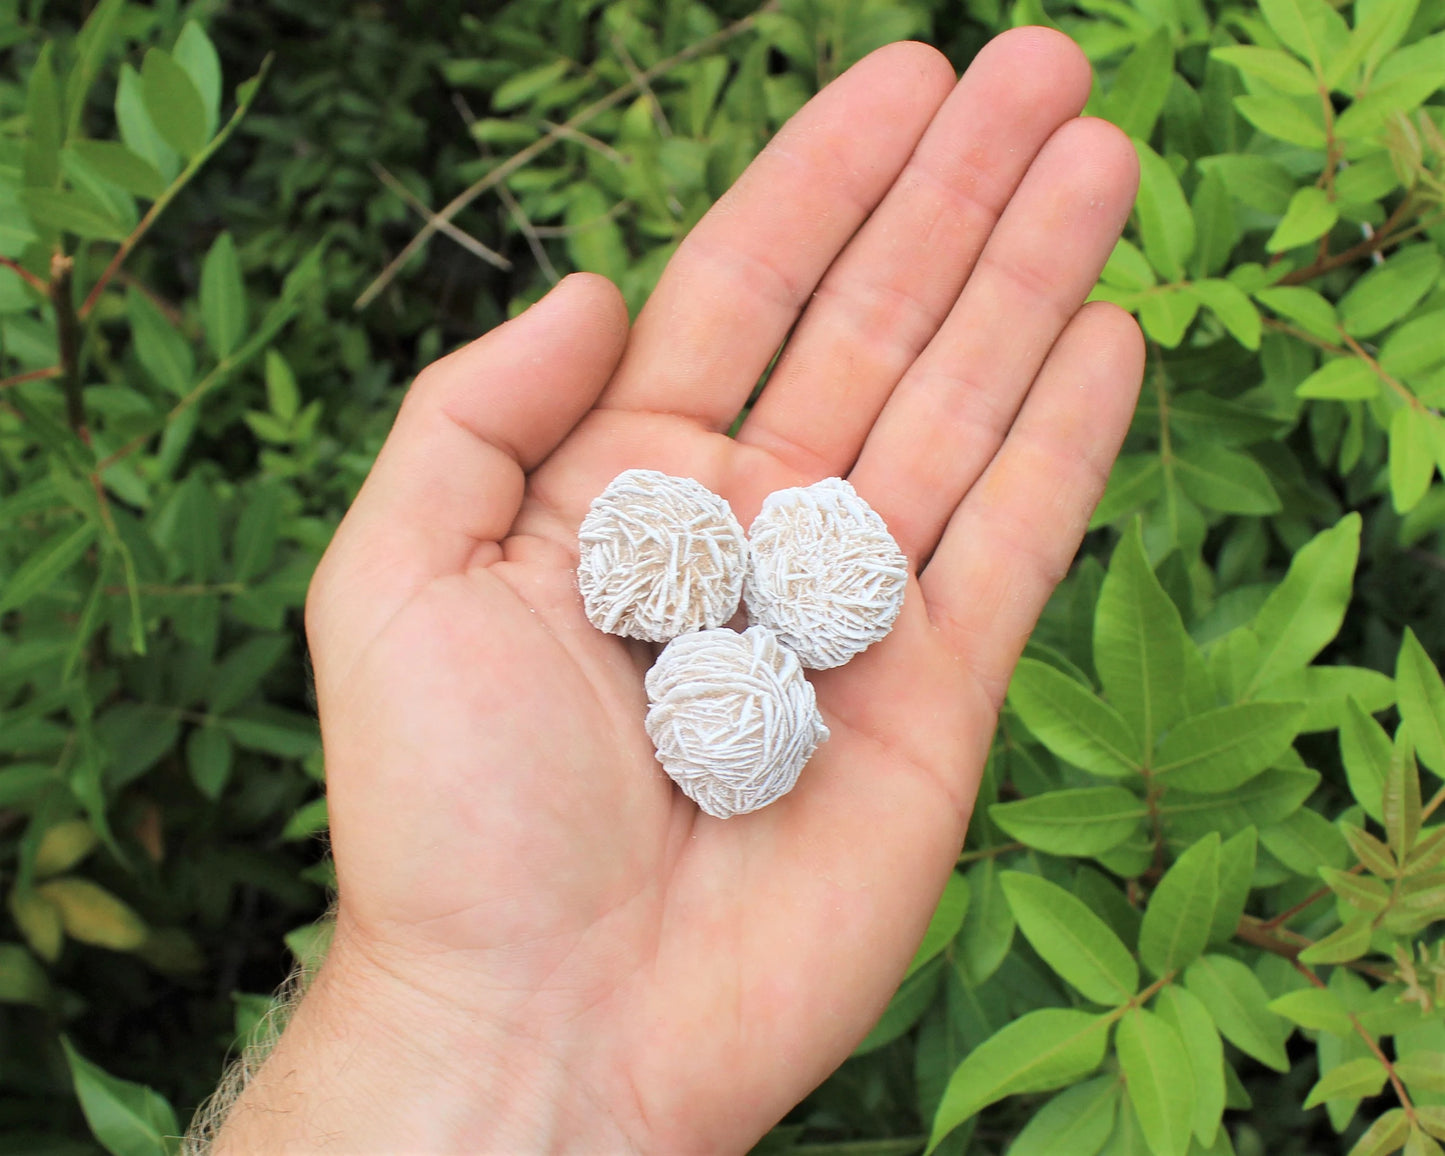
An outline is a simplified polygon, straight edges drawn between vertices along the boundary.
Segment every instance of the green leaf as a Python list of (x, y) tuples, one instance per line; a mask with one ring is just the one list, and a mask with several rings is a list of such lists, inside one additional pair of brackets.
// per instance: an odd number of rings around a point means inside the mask
[(1328, 988), (1318, 988), (1310, 986), (1286, 993), (1270, 1002), (1270, 1010), (1287, 1018), (1299, 1026), (1308, 1030), (1332, 1032), (1341, 1036), (1349, 1036), (1355, 1031), (1347, 1009), (1336, 992)]
[(1409, 245), (1357, 280), (1340, 301), (1338, 308), (1341, 325), (1347, 333), (1358, 338), (1373, 336), (1410, 312), (1438, 280), (1443, 262), (1440, 253), (1432, 245)]
[(1138, 300), (1137, 309), (1140, 322), (1147, 336), (1167, 348), (1178, 347), (1198, 311), (1200, 300), (1191, 290), (1182, 286), (1166, 285), (1147, 292)]
[(494, 90), (491, 101), (492, 109), (497, 112), (505, 111), (526, 103), (555, 85), (570, 69), (570, 61), (564, 58), (524, 71), (511, 77)]
[(1025, 1014), (976, 1047), (952, 1074), (934, 1120), (928, 1151), (932, 1151), (954, 1129), (981, 1110), (1007, 1095), (1050, 1090), (1075, 1081), (1096, 1069), (1103, 1058), (1112, 1017), (1094, 1015), (1071, 1009), (1044, 1008)]
[(1351, 792), (1366, 814), (1383, 823), (1383, 795), (1390, 771), (1391, 744), (1388, 733), (1352, 698), (1340, 720), (1339, 737), (1342, 761)]
[(612, 206), (601, 187), (590, 183), (578, 183), (569, 192), (564, 222), (569, 231), (566, 241), (569, 256), (577, 269), (600, 273), (616, 281), (623, 280), (633, 261), (620, 226), (613, 218)]
[(1303, 1105), (1306, 1110), (1332, 1099), (1369, 1097), (1379, 1094), (1387, 1078), (1387, 1073), (1381, 1062), (1372, 1055), (1349, 1061), (1332, 1069), (1313, 1086)]
[(950, 874), (929, 925), (909, 967), (905, 977), (910, 976), (945, 949), (957, 936), (963, 924), (970, 901), (970, 887), (965, 877), (954, 872)]
[(1010, 836), (1037, 849), (1051, 854), (1076, 856), (1098, 854), (1124, 843), (1140, 828), (1141, 821), (1148, 815), (1148, 808), (1138, 797), (1122, 787), (1107, 786), (1096, 788), (1067, 789), (1013, 802), (991, 805), (989, 817)]
[(220, 723), (239, 746), (284, 758), (302, 758), (320, 748), (320, 738), (315, 720), (307, 716), (276, 708), (262, 709), (258, 708), (243, 715), (223, 719)]
[(1305, 964), (1347, 963), (1357, 959), (1369, 952), (1373, 929), (1373, 918), (1367, 914), (1348, 922), (1301, 952), (1298, 958)]
[(971, 896), (957, 948), (956, 962), (961, 972), (971, 985), (976, 987), (992, 976), (1001, 964), (1012, 946), (1015, 924), (1011, 908), (1002, 888), (999, 869), (995, 858), (987, 858), (972, 865), (966, 876), (970, 886)]
[(98, 845), (98, 837), (89, 823), (82, 819), (69, 819), (48, 827), (35, 850), (33, 867), (35, 878), (44, 878), (67, 871), (85, 858)]
[(49, 980), (44, 969), (31, 953), (19, 944), (9, 943), (0, 943), (0, 1003), (32, 1005), (44, 1009), (52, 1003), (53, 995)]
[(1208, 936), (1208, 943), (1225, 943), (1233, 937), (1246, 907), (1252, 883), (1257, 853), (1257, 829), (1253, 826), (1247, 826), (1223, 843), (1219, 855), (1218, 896)]
[(115, 103), (115, 113), (122, 139), (128, 148), (147, 161), (168, 181), (176, 175), (180, 163), (176, 152), (165, 142), (146, 110), (141, 77), (130, 64), (122, 62)]
[(1007, 1149), (1007, 1156), (1056, 1156), (1065, 1150), (1072, 1156), (1095, 1156), (1113, 1129), (1122, 1088), (1115, 1076), (1101, 1076), (1060, 1092), (1030, 1117), (1027, 1124)]
[(148, 49), (143, 60), (141, 74), (141, 92), (146, 112), (151, 122), (165, 143), (183, 157), (190, 158), (200, 152), (209, 139), (205, 106), (200, 93), (189, 76), (172, 57), (159, 48)]
[(1386, 1156), (1399, 1150), (1408, 1140), (1410, 1129), (1409, 1121), (1402, 1108), (1395, 1108), (1387, 1111), (1377, 1118), (1362, 1135), (1350, 1151), (1349, 1156)]
[(272, 415), (289, 426), (300, 411), (301, 397), (294, 375), (284, 356), (274, 349), (268, 349), (265, 358), (265, 377), (268, 405)]
[(230, 232), (222, 232), (212, 245), (202, 265), (200, 289), (200, 305), (203, 326), (210, 346), (219, 358), (225, 358), (236, 349), (247, 329), (247, 301), (242, 281), (239, 261)]
[(1296, 186), (1291, 172), (1278, 162), (1266, 157), (1236, 153), (1202, 158), (1196, 162), (1198, 168), (1209, 178), (1218, 179), (1231, 195), (1247, 206), (1272, 215), (1284, 213)]
[(77, 562), (96, 539), (97, 529), (93, 523), (87, 522), (77, 527), (63, 529), (36, 548), (14, 572), (0, 591), (0, 614), (21, 607), (42, 590), (48, 590)]
[(1420, 759), (1445, 778), (1445, 682), (1411, 629), (1407, 625), (1397, 659), (1396, 676), (1400, 712)]
[(1389, 845), (1399, 862), (1405, 862), (1413, 849), (1420, 830), (1422, 815), (1419, 777), (1407, 725), (1402, 724), (1397, 730), (1392, 749), (1389, 769), (1382, 797), (1383, 823), (1386, 829)]
[(1019, 928), (1042, 959), (1087, 999), (1099, 1004), (1116, 1005), (1127, 1001), (1138, 989), (1138, 968), (1131, 953), (1114, 932), (1077, 897), (1038, 876), (1013, 871), (1002, 873), (1002, 883)]
[(107, 207), (89, 194), (75, 190), (26, 188), (20, 192), (20, 200), (33, 224), (71, 233), (80, 238), (113, 241), (123, 241), (129, 231), (124, 223), (112, 215)]
[(144, 293), (134, 286), (127, 293), (126, 308), (132, 331), (136, 356), (152, 380), (173, 397), (184, 397), (195, 383), (195, 362), (191, 346)]
[(1262, 93), (1234, 97), (1234, 106), (1243, 117), (1262, 132), (1279, 140), (1304, 148), (1322, 150), (1326, 147), (1327, 137), (1317, 99), (1311, 103), (1308, 98)]
[(1254, 350), (1259, 349), (1262, 333), (1262, 323), (1258, 310), (1248, 296), (1233, 283), (1220, 279), (1205, 279), (1192, 284), (1189, 291), (1211, 310), (1232, 336), (1247, 349)]
[(1309, 663), (1338, 632), (1352, 593), (1352, 581), (1359, 550), (1361, 518), (1353, 512), (1297, 550), (1283, 582), (1272, 592), (1254, 619), (1254, 629), (1261, 646), (1261, 661), (1252, 686), (1266, 686), (1271, 680)]
[(1244, 74), (1262, 80), (1277, 91), (1292, 95), (1312, 95), (1318, 91), (1318, 82), (1308, 69), (1293, 57), (1282, 51), (1251, 46), (1231, 45), (1212, 49), (1211, 57), (1231, 65)]
[(1432, 369), (1445, 360), (1445, 343), (1439, 338), (1445, 329), (1445, 310), (1436, 310), (1415, 318), (1394, 329), (1385, 340), (1378, 359), (1380, 367), (1387, 373), (1398, 378), (1408, 378)]
[(1141, 762), (1137, 738), (1122, 717), (1088, 688), (1050, 665), (1025, 657), (1018, 664), (1008, 692), (1008, 702), (1032, 734), (1056, 756), (1091, 773), (1106, 777), (1123, 777), (1136, 772)]
[(175, 1113), (163, 1096), (148, 1087), (112, 1076), (80, 1055), (63, 1034), (61, 1040), (80, 1106), (95, 1137), (112, 1156), (169, 1156), (173, 1139), (179, 1135)]
[(1174, 55), (1172, 39), (1167, 28), (1159, 27), (1150, 35), (1139, 41), (1119, 67), (1109, 94), (1100, 107), (1100, 114), (1115, 124), (1131, 137), (1148, 140), (1163, 108), (1174, 76)]
[(1410, 1053), (1396, 1060), (1394, 1065), (1397, 1074), (1414, 1092), (1445, 1093), (1445, 1054), (1437, 1051), (1419, 1051)]
[(128, 192), (154, 200), (166, 187), (165, 181), (152, 164), (119, 142), (82, 140), (74, 140), (67, 146), (84, 164), (105, 180)]
[(1391, 903), (1390, 888), (1380, 880), (1351, 873), (1328, 867), (1318, 867), (1319, 874), (1326, 884), (1340, 899), (1363, 912), (1375, 914), (1384, 911)]
[[(1387, 845), (1360, 827), (1344, 824), (1341, 830), (1352, 852), (1364, 868), (1372, 874), (1382, 879), (1392, 879), (1398, 874), (1400, 869)], [(1445, 850), (1445, 840), (1441, 840), (1441, 847)]]
[(1181, 970), (1203, 953), (1210, 933), (1219, 890), (1219, 862), (1220, 840), (1217, 832), (1212, 832), (1183, 853), (1164, 875), (1150, 897), (1140, 930), (1139, 957), (1152, 974), (1159, 977)]
[(1150, 1012), (1135, 1007), (1125, 1015), (1117, 1027), (1115, 1044), (1130, 1096), (1144, 1133), (1155, 1156), (1187, 1156), (1192, 1130), (1194, 1109), (1193, 1074), (1183, 1042), (1170, 1024)]
[(1160, 1019), (1174, 1028), (1183, 1044), (1192, 1076), (1194, 1107), (1192, 1123), (1194, 1134), (1202, 1144), (1212, 1140), (1219, 1128), (1226, 1101), (1223, 1044), (1208, 1011), (1200, 1000), (1186, 989), (1176, 984), (1169, 984), (1159, 994), (1155, 1008)]
[(1338, 322), (1334, 306), (1316, 291), (1301, 286), (1285, 286), (1254, 290), (1254, 297), (1272, 311), (1297, 325), (1308, 333), (1327, 342), (1338, 341)]
[(253, 488), (242, 505), (232, 542), (232, 554), (236, 581), (249, 582), (267, 570), (271, 564), (279, 541), (283, 508), (281, 490), (274, 484), (262, 484)]
[(1181, 489), (1204, 507), (1227, 513), (1263, 515), (1278, 512), (1281, 508), (1280, 500), (1268, 476), (1250, 455), (1210, 442), (1199, 442), (1175, 447), (1174, 465)]
[(1194, 249), (1195, 233), (1193, 217), (1176, 176), (1169, 164), (1144, 142), (1136, 139), (1135, 145), (1140, 161), (1139, 189), (1136, 206), (1143, 249), (1153, 267), (1170, 282), (1183, 280), (1186, 273), (1186, 261)]
[(1126, 239), (1121, 237), (1117, 242), (1109, 258), (1100, 274), (1100, 278), (1104, 283), (1126, 289), (1141, 290), (1152, 288), (1157, 282), (1155, 275), (1141, 251)]
[(1259, 830), (1260, 840), (1271, 854), (1287, 867), (1299, 874), (1307, 876), (1314, 874), (1320, 864), (1343, 868), (1351, 863), (1348, 845), (1337, 828), (1318, 812), (1308, 808), (1304, 808), (1277, 823), (1262, 825)]
[(1103, 495), (1089, 523), (1089, 529), (1096, 529), (1109, 524), (1153, 501), (1161, 493), (1163, 485), (1163, 471), (1160, 455), (1152, 453), (1122, 454), (1116, 459)]
[(1264, 246), (1267, 252), (1278, 253), (1318, 239), (1332, 229), (1339, 217), (1338, 207), (1323, 190), (1313, 186), (1307, 186), (1295, 192), (1285, 214)]
[(1395, 689), (1393, 680), (1377, 671), (1362, 667), (1313, 665), (1276, 679), (1256, 692), (1255, 701), (1290, 701), (1306, 703), (1307, 711), (1301, 727), (1302, 732), (1335, 731), (1349, 699), (1354, 698), (1371, 711), (1385, 710), (1395, 703)]
[(1287, 47), (1310, 64), (1316, 75), (1323, 75), (1326, 62), (1343, 47), (1348, 38), (1348, 29), (1340, 15), (1323, 0), (1260, 0), (1259, 7), (1271, 30)]
[(53, 44), (45, 43), (31, 66), (27, 87), (26, 112), (28, 131), (23, 158), (22, 181), (27, 188), (51, 188), (58, 182), (60, 171), (60, 148), (63, 141), (64, 119), (61, 94), (53, 63)]
[[(1195, 265), (1196, 278), (1211, 277), (1228, 268), (1231, 255), (1242, 234), (1236, 215), (1233, 196), (1229, 187), (1216, 168), (1208, 168), (1196, 187), (1191, 203), (1197, 234)], [(1234, 329), (1225, 315), (1206, 299), (1233, 333)], [(1196, 280), (1196, 291), (1201, 282)]]
[(1155, 756), (1153, 770), (1169, 786), (1202, 793), (1215, 793), (1231, 790), (1264, 771), (1287, 750), (1298, 733), (1305, 709), (1298, 703), (1255, 702), (1217, 708), (1184, 720), (1166, 735)]
[(129, 906), (101, 887), (89, 880), (71, 876), (52, 879), (37, 886), (34, 892), (58, 909), (65, 932), (75, 940), (117, 951), (132, 951), (143, 944), (148, 933), (145, 923)]
[(89, 91), (117, 38), (119, 21), (127, 0), (101, 0), (93, 8), (76, 38), (74, 48), (74, 62), (66, 82), (65, 105), (67, 116), (66, 139), (73, 140), (78, 135)]
[(1430, 423), (1433, 419), (1428, 412), (1404, 405), (1394, 411), (1389, 426), (1389, 477), (1392, 505), (1397, 513), (1406, 513), (1418, 505), (1428, 491), (1436, 469), (1434, 437)]
[(192, 730), (186, 744), (186, 762), (192, 781), (202, 794), (213, 801), (219, 798), (229, 781), (234, 759), (234, 747), (226, 732), (217, 726), (208, 724)]
[(1158, 735), (1187, 714), (1206, 706), (1212, 698), (1208, 678), (1196, 645), (1184, 629), (1177, 607), (1164, 591), (1145, 554), (1140, 526), (1134, 522), (1115, 548), (1095, 610), (1093, 648), (1095, 667), (1113, 706), (1140, 736), (1143, 751), (1151, 750)]
[(1186, 987), (1205, 1005), (1222, 1035), (1246, 1053), (1279, 1072), (1289, 1071), (1289, 1062), (1283, 1046), (1284, 1033), (1281, 1019), (1268, 1009), (1268, 998), (1256, 975), (1239, 961), (1223, 955), (1209, 954), (1189, 965), (1185, 980)]
[(330, 823), (326, 797), (322, 796), (302, 806), (290, 818), (283, 829), (281, 837), (285, 840), (295, 840), (309, 838), (326, 829)]
[(174, 60), (191, 80), (200, 98), (205, 114), (204, 140), (210, 140), (218, 129), (222, 81), (221, 65), (216, 49), (199, 24), (194, 19), (186, 23), (174, 46), (172, 54)]

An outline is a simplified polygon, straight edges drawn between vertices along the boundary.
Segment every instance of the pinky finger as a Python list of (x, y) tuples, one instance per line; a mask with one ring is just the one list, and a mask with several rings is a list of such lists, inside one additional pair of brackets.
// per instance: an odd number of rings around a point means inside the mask
[(931, 616), (951, 647), (997, 704), (1002, 701), (1013, 667), (1048, 597), (1069, 568), (1103, 488), (1133, 412), (1145, 363), (1142, 338), (1132, 318), (1112, 305), (1097, 302), (1083, 307), (1056, 341), (1001, 448), (952, 516), (938, 546), (920, 580)]

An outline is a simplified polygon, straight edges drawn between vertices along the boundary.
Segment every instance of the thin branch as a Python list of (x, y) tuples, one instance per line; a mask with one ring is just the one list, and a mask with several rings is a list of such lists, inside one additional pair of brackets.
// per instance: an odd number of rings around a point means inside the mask
[(1021, 842), (1011, 842), (971, 852), (966, 852), (959, 855), (956, 861), (956, 865), (962, 865), (977, 861), (996, 857), (1004, 854), (1027, 849), (1027, 845)]
[(631, 199), (623, 198), (601, 214), (575, 224), (551, 226), (535, 225), (534, 230), (539, 238), (567, 237), (601, 225), (620, 216), (632, 206)]
[(1414, 208), (1413, 195), (1407, 194), (1382, 226), (1371, 236), (1336, 254), (1322, 257), (1307, 266), (1284, 276), (1276, 284), (1282, 286), (1302, 284), (1333, 270), (1379, 252), (1410, 234), (1394, 232)]
[(64, 370), (58, 365), (41, 369), (33, 370), (9, 377), (0, 379), (0, 391), (32, 381), (59, 377)]
[(268, 55), (263, 61), (247, 98), (238, 105), (226, 123), (206, 145), (192, 157), (185, 167), (152, 204), (136, 226), (124, 240), (86, 297), (79, 311), (79, 318), (83, 321), (89, 316), (100, 296), (118, 272), (126, 259), (163, 211), (200, 168), (226, 141), (246, 114), (260, 89), (260, 82), (269, 69), (272, 57)]
[[(630, 81), (575, 113), (562, 125), (518, 152), (465, 189), (445, 205), (437, 214), (438, 220), (451, 220), (483, 193), (525, 166), (564, 136), (564, 131), (577, 128), (619, 104), (637, 91), (637, 82)], [(777, 0), (768, 0), (758, 10), (711, 35), (694, 43), (648, 69), (640, 76), (650, 82), (679, 65), (707, 52), (751, 28), (759, 14), (774, 10)], [(363, 310), (387, 287), (411, 258), (423, 248), (437, 229), (436, 224), (429, 221), (366, 288), (355, 301), (354, 309)]]
[(616, 165), (627, 165), (630, 158), (606, 142), (567, 124), (560, 124), (543, 119), (540, 124), (549, 131), (557, 134), (559, 138), (572, 141), (597, 153)]
[(44, 280), (11, 258), (0, 256), (0, 267), (7, 268), (14, 272), (39, 293), (44, 294), (48, 293), (48, 285)]
[[(536, 262), (550, 282), (556, 284), (561, 278), (542, 244), (535, 227), (505, 182), (497, 186), (498, 195), (518, 229), (522, 234)], [(455, 92), (452, 97), (454, 106), (470, 131), (476, 123), (476, 118), (469, 104), (460, 92)], [(478, 140), (478, 148), (484, 158), (490, 159), (487, 149)]]
[(671, 128), (661, 104), (647, 79), (641, 72), (620, 36), (615, 31), (611, 36), (611, 43), (630, 79), (637, 83), (638, 88), (648, 99), (653, 118), (661, 136), (667, 138), (673, 135)]
[(481, 242), (455, 225), (452, 221), (442, 219), (384, 167), (374, 160), (369, 162), (371, 170), (386, 187), (398, 196), (421, 217), (443, 234), (455, 241), (474, 255), (497, 268), (508, 272), (513, 264), (505, 256)]
[(74, 304), (72, 279), (74, 267), (73, 259), (62, 252), (57, 251), (52, 255), (49, 285), (49, 297), (56, 321), (61, 385), (66, 404), (67, 418), (73, 431), (83, 438), (85, 425), (80, 370), (81, 331)]

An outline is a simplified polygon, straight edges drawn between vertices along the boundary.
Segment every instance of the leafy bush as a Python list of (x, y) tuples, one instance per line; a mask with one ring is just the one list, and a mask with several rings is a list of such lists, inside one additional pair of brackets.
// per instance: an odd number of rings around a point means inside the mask
[(1098, 69), (1091, 108), (1137, 138), (1143, 172), (1138, 208), (1095, 293), (1137, 313), (1151, 346), (1144, 398), (1082, 555), (1047, 611), (1013, 682), (967, 846), (906, 981), (859, 1052), (760, 1145), (759, 1152), (1149, 1153), (1434, 1152), (1445, 1133), (1445, 828), (1445, 686), (1431, 657), (1445, 652), (1445, 336), (1444, 0), (1044, 0), (994, 1), (781, 0), (756, 13), (729, 0), (524, 0), (477, 20), (463, 3), (322, 6), (284, 0), (217, 10), (204, 28), (176, 5), (100, 0), (84, 19), (0, 1), (0, 40), (23, 83), (0, 82), (0, 858), (8, 914), (0, 933), (0, 1150), (161, 1153), (218, 1077), (225, 1052), (263, 1013), (293, 951), (314, 952), (328, 888), (320, 762), (297, 616), (309, 574), (385, 431), (405, 377), (445, 348), (521, 308), (572, 267), (606, 272), (639, 305), (674, 246), (776, 128), (820, 85), (879, 43), (916, 34), (945, 48), (960, 68), (991, 32), (1011, 23), (1051, 22), (1076, 37)]

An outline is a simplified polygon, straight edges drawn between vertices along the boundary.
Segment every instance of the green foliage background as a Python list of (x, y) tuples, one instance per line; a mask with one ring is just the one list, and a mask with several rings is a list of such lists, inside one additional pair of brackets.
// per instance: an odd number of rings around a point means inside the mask
[[(1015, 678), (968, 843), (908, 979), (859, 1052), (759, 1145), (765, 1152), (1187, 1154), (1434, 1151), (1445, 1132), (1445, 829), (1431, 822), (1445, 797), (1445, 483), (1445, 224), (1445, 0), (776, 0), (524, 0), (485, 9), (451, 0), (353, 4), (0, 0), (0, 890), (0, 1152), (165, 1153), (297, 955), (317, 952), (329, 886), (321, 763), (298, 619), (307, 579), (419, 366), (523, 307), (574, 267), (607, 273), (638, 307), (676, 242), (815, 89), (875, 46), (910, 35), (934, 42), (961, 69), (991, 34), (1014, 23), (1053, 23), (1077, 38), (1097, 68), (1092, 107), (1137, 139), (1144, 176), (1136, 212), (1095, 293), (1137, 313), (1150, 341), (1148, 376), (1132, 432), (1076, 567), (1057, 593)], [(424, 214), (456, 200), (444, 235), (412, 247)]]

